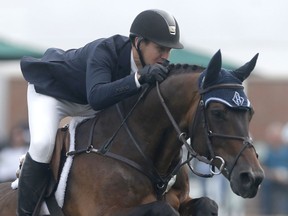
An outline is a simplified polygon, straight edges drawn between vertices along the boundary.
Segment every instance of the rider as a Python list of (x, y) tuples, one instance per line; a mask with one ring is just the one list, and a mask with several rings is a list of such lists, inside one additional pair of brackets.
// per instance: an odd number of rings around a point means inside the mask
[(167, 68), (162, 65), (163, 61), (168, 58), (171, 48), (180, 49), (184, 47), (179, 41), (180, 34), (178, 25), (174, 17), (162, 10), (147, 10), (140, 13), (133, 22), (130, 29), (130, 37), (115, 35), (111, 37), (96, 40), (79, 49), (64, 50), (53, 48), (48, 49), (40, 60), (30, 57), (23, 57), (21, 61), (21, 68), (24, 78), (29, 82), (27, 91), (28, 103), (29, 125), (31, 136), (30, 146), (24, 163), (19, 181), (18, 204), (18, 216), (32, 215), (37, 203), (42, 197), (47, 184), (49, 173), (49, 163), (51, 159), (56, 135), (60, 120), (67, 116), (78, 116), (93, 117), (97, 111), (104, 109), (126, 98), (139, 92), (143, 84), (153, 84), (157, 81), (162, 82), (167, 76)]

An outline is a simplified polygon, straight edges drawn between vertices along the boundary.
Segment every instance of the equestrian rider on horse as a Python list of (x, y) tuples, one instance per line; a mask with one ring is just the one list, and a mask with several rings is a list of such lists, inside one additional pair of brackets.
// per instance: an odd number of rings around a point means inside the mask
[(140, 13), (133, 22), (130, 29), (130, 38), (118, 35), (93, 41), (81, 48), (64, 51), (60, 49), (51, 48), (46, 51), (41, 59), (29, 57), (23, 57), (21, 61), (21, 68), (24, 77), (28, 82), (28, 106), (29, 124), (31, 139), (30, 146), (22, 170), (19, 181), (18, 208), (17, 212), (19, 216), (32, 215), (38, 201), (42, 199), (42, 193), (45, 189), (50, 175), (49, 166), (55, 143), (55, 139), (59, 123), (65, 116), (74, 116), (93, 117), (98, 111), (106, 108), (140, 91), (142, 85), (146, 83), (153, 84), (157, 81), (162, 82), (167, 76), (167, 69), (162, 64), (164, 60), (168, 58), (171, 48), (180, 49), (184, 47), (179, 41), (180, 34), (178, 24), (174, 17), (162, 10), (147, 10)]

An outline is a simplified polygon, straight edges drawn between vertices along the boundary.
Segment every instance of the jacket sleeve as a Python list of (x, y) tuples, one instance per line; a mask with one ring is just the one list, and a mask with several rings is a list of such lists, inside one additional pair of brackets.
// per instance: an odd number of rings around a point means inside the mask
[[(132, 95), (136, 94), (139, 90), (135, 83), (134, 74), (130, 74), (130, 71), (127, 71), (128, 76), (122, 78), (117, 80), (113, 81), (112, 76), (113, 73), (117, 73), (118, 67), (118, 58), (117, 54), (113, 51), (113, 47), (111, 44), (107, 44), (103, 43), (98, 46), (93, 52), (91, 56), (87, 61), (86, 76), (87, 98), (88, 102), (92, 107), (93, 109), (98, 110), (104, 109)], [(127, 58), (131, 57), (129, 55)]]

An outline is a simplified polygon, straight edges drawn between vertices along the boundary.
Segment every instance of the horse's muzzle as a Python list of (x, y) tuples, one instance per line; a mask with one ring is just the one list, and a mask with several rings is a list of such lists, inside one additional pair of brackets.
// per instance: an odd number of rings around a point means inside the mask
[(260, 169), (256, 171), (243, 171), (238, 173), (234, 172), (235, 174), (231, 176), (230, 184), (233, 191), (235, 193), (240, 196), (244, 198), (251, 198), (255, 197), (262, 182), (264, 178), (264, 170)]

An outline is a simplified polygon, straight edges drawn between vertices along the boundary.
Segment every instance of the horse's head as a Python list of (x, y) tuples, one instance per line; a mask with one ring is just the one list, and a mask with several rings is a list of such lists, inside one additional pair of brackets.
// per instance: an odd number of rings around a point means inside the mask
[[(232, 71), (221, 68), (221, 53), (219, 50), (211, 60), (206, 69), (200, 67), (188, 65), (179, 65), (169, 66), (169, 76), (165, 81), (151, 90), (134, 111), (131, 117), (128, 121), (130, 129), (133, 134), (137, 134), (137, 139), (147, 155), (152, 159), (153, 163), (158, 171), (163, 176), (171, 176), (171, 171), (178, 160), (181, 147), (184, 143), (190, 155), (207, 163), (217, 167), (220, 171), (230, 182), (233, 191), (237, 194), (243, 197), (254, 197), (263, 178), (264, 174), (259, 162), (249, 134), (249, 125), (253, 112), (251, 105), (245, 93), (242, 83), (250, 74), (254, 68), (257, 60), (258, 54), (252, 60), (236, 70)], [(136, 101), (135, 100), (129, 100), (122, 106), (127, 110), (131, 109), (131, 101)], [(184, 135), (182, 135), (188, 133), (192, 144), (189, 146)], [(217, 173), (212, 170), (212, 174)]]
[(209, 159), (222, 173), (230, 182), (231, 188), (236, 194), (246, 198), (250, 198), (256, 195), (258, 188), (264, 177), (264, 174), (257, 158), (257, 154), (252, 144), (252, 140), (249, 134), (249, 123), (253, 114), (253, 110), (244, 90), (242, 83), (250, 74), (254, 68), (257, 60), (258, 54), (248, 63), (236, 70), (232, 71), (221, 68), (221, 53), (219, 50), (211, 60), (207, 68), (203, 71), (198, 80), (199, 88), (199, 92), (201, 97), (198, 109), (195, 115), (194, 122), (190, 128), (191, 144), (195, 151)]

